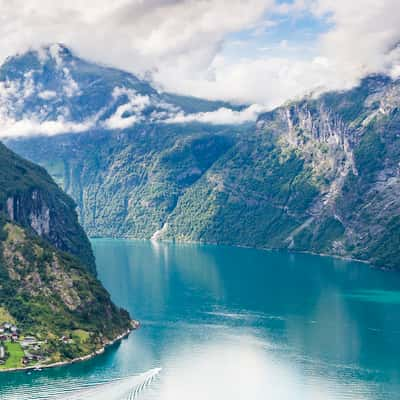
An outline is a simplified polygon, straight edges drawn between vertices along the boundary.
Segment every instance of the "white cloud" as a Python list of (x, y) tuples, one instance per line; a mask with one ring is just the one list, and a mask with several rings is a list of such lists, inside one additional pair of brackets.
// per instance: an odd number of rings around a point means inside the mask
[(147, 95), (145, 96), (138, 94), (134, 90), (120, 87), (116, 87), (113, 91), (112, 96), (115, 102), (120, 97), (125, 95), (128, 98), (128, 102), (118, 106), (116, 111), (113, 115), (103, 122), (103, 127), (110, 129), (125, 129), (135, 124), (143, 119), (142, 113), (146, 107), (147, 107), (151, 104), (150, 99)]
[[(354, 86), (365, 75), (375, 72), (388, 73), (398, 77), (400, 70), (400, 25), (400, 2), (396, 0), (386, 0), (382, 1), (370, 0), (299, 0), (278, 5), (275, 10), (280, 14), (286, 14), (287, 18), (297, 18), (298, 14), (309, 15), (322, 20), (330, 27), (327, 32), (319, 34), (314, 41), (314, 48), (311, 56), (305, 57), (300, 51), (293, 53), (293, 45), (287, 46), (288, 41), (284, 39), (280, 42), (282, 53), (279, 57), (268, 52), (237, 60), (225, 59), (221, 54), (215, 57), (208, 70), (212, 74), (192, 77), (176, 66), (166, 67), (157, 71), (156, 78), (170, 90), (176, 88), (181, 92), (216, 99), (222, 98), (239, 102), (258, 103), (273, 107), (289, 99), (300, 96), (317, 89), (331, 90), (344, 89)], [(267, 44), (260, 49), (271, 50), (273, 46)], [(181, 79), (176, 79), (177, 74)]]
[[(273, 0), (232, 0), (228, 2), (219, 0), (115, 0), (111, 3), (107, 0), (95, 0), (60, 2), (49, 0), (0, 0), (1, 15), (0, 20), (0, 57), (4, 58), (18, 50), (22, 50), (45, 43), (62, 42), (76, 50), (82, 55), (98, 61), (137, 71), (162, 67), (163, 63), (185, 65), (188, 70), (203, 71), (213, 58), (227, 34), (246, 28), (250, 25), (258, 23), (265, 11), (273, 5)], [(52, 54), (54, 58), (59, 60), (57, 49), (53, 47)]]
[(241, 111), (236, 111), (223, 107), (211, 112), (204, 112), (192, 114), (187, 114), (179, 113), (169, 118), (164, 122), (168, 123), (183, 123), (196, 122), (219, 125), (240, 124), (247, 122), (255, 121), (260, 113), (266, 111), (266, 107), (254, 104)]
[(334, 27), (322, 36), (320, 42), (321, 54), (330, 59), (336, 60), (339, 67), (338, 73), (358, 75), (378, 71), (390, 72), (400, 62), (398, 47), (400, 40), (400, 2), (396, 0), (355, 0), (351, 1), (341, 0), (317, 0), (310, 10), (318, 17), (326, 16)]
[[(400, 49), (396, 46), (400, 41), (400, 2), (396, 0), (297, 0), (276, 4), (275, 0), (117, 0), (97, 0), (58, 2), (51, 0), (0, 0), (0, 58), (47, 42), (63, 42), (84, 57), (135, 72), (151, 71), (156, 82), (167, 90), (201, 97), (262, 104), (271, 107), (319, 87), (330, 89), (345, 88), (355, 84), (362, 75), (372, 72), (400, 73)], [(240, 52), (247, 46), (239, 45), (237, 58), (224, 58), (223, 43), (230, 40), (230, 34), (244, 30), (253, 31), (257, 38), (277, 24), (287, 24), (287, 30), (291, 29), (291, 21), (301, 14), (315, 17), (326, 24), (327, 32), (318, 34), (312, 44), (312, 50), (306, 55), (299, 51), (293, 51), (293, 46), (300, 46), (287, 37), (282, 39), (279, 57), (271, 51), (258, 51), (243, 58)], [(117, 115), (109, 123), (114, 126), (135, 123), (135, 116), (121, 118)], [(72, 96), (80, 90), (69, 80), (67, 72), (65, 90)], [(277, 48), (279, 43), (259, 42), (256, 48), (266, 50)], [(50, 53), (62, 71), (64, 67), (55, 46)], [(30, 93), (27, 86), (26, 95)]]
[[(287, 100), (297, 98), (317, 88), (322, 88), (338, 89), (352, 86), (355, 82), (352, 76), (347, 77), (340, 75), (335, 75), (335, 70), (339, 67), (327, 58), (317, 57), (311, 60), (293, 60), (280, 57), (271, 57), (256, 59), (245, 59), (233, 64), (222, 61), (215, 69), (214, 79), (210, 81), (206, 80), (188, 80), (180, 82), (181, 91), (195, 94), (201, 97), (206, 97), (214, 99), (227, 98), (238, 103), (242, 102), (262, 104), (271, 109), (281, 104)], [(166, 75), (165, 82), (169, 79)], [(167, 81), (172, 85), (173, 81)]]
[(29, 136), (36, 135), (42, 135), (51, 136), (66, 133), (77, 133), (87, 131), (94, 126), (94, 122), (90, 120), (79, 123), (75, 123), (70, 121), (66, 121), (61, 117), (56, 120), (40, 121), (34, 118), (26, 118), (19, 120), (15, 120), (11, 118), (0, 117), (0, 124), (1, 128), (0, 133), (0, 137), (4, 138)]

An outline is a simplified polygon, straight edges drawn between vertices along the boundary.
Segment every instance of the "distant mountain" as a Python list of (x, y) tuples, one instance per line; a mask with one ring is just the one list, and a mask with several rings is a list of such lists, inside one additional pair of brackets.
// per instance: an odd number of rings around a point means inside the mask
[(83, 60), (73, 55), (65, 46), (55, 44), (8, 58), (0, 69), (0, 121), (10, 135), (74, 133), (95, 130), (106, 130), (125, 129), (141, 123), (167, 123), (197, 113), (215, 111), (225, 106), (237, 110), (243, 107), (234, 107), (222, 102), (212, 102), (205, 100), (159, 92), (147, 82), (127, 72), (101, 66)]
[[(76, 57), (64, 46), (55, 45), (10, 58), (0, 69), (0, 81), (3, 85), (5, 93), (12, 92), (12, 96), (4, 96), (0, 110), (5, 126), (10, 125), (10, 134), (42, 133), (42, 136), (6, 142), (12, 147), (28, 158), (46, 167), (55, 179), (77, 202), (80, 220), (90, 235), (150, 237), (159, 229), (175, 206), (182, 193), (197, 180), (233, 143), (235, 134), (245, 128), (198, 123), (168, 123), (168, 120), (214, 116), (213, 112), (238, 112), (241, 108), (222, 103), (158, 92), (148, 83), (129, 73), (89, 63)], [(65, 134), (47, 137), (62, 130)]]
[[(400, 268), (400, 231), (399, 208), (400, 204), (398, 111), (400, 82), (378, 75), (367, 77), (353, 90), (329, 93), (292, 102), (260, 116), (256, 123), (229, 125), (210, 123), (210, 118), (228, 112), (233, 113), (244, 110), (221, 104), (159, 93), (148, 84), (127, 73), (90, 64), (75, 58), (67, 49), (59, 48), (58, 54), (62, 54), (79, 91), (70, 97), (63, 95), (66, 78), (53, 71), (47, 79), (45, 68), (37, 68), (37, 81), (43, 85), (35, 91), (51, 91), (54, 85), (60, 94), (51, 101), (53, 109), (58, 100), (70, 110), (60, 121), (86, 124), (96, 114), (94, 126), (81, 128), (86, 132), (48, 137), (42, 136), (6, 141), (14, 150), (46, 167), (56, 180), (77, 201), (80, 220), (90, 235), (181, 240), (231, 244), (271, 248), (284, 248), (357, 258), (385, 267)], [(30, 75), (39, 53), (28, 53), (8, 61), (0, 70), (0, 76), (6, 86), (16, 79), (12, 74), (5, 78), (8, 71), (25, 71), (21, 76)], [(32, 96), (32, 104), (22, 101), (24, 112), (6, 111), (16, 119), (43, 115), (41, 122), (56, 118), (63, 108), (50, 115), (40, 109), (40, 93)], [(46, 60), (57, 70), (57, 63), (48, 48)], [(149, 96), (150, 106), (133, 106), (145, 103), (140, 98)], [(135, 90), (134, 95), (128, 96), (124, 88)]]
[[(47, 341), (40, 351), (46, 362), (55, 362), (89, 354), (127, 330), (130, 325), (130, 319), (128, 313), (117, 308), (111, 301), (109, 295), (95, 276), (95, 264), (90, 244), (83, 230), (78, 223), (74, 202), (57, 186), (44, 169), (20, 158), (0, 143), (0, 323), (11, 322), (17, 325), (20, 335), (34, 335), (37, 340)], [(68, 345), (59, 340), (63, 336), (74, 339)]]

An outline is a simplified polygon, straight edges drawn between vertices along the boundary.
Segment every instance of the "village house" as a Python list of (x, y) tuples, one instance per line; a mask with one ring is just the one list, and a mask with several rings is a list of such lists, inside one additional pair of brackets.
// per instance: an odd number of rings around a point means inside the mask
[(25, 348), (26, 347), (28, 347), (33, 346), (38, 344), (38, 342), (36, 338), (31, 336), (28, 336), (24, 338), (23, 339), (21, 342), (21, 346)]
[(59, 340), (64, 344), (70, 344), (74, 341), (72, 339), (65, 336), (62, 336)]
[(14, 332), (11, 336), (11, 341), (13, 342), (17, 342), (19, 339), (19, 335), (15, 333)]
[(0, 326), (0, 335), (2, 334), (6, 334), (8, 333), (13, 334), (17, 334), (19, 330), (17, 326), (7, 322)]

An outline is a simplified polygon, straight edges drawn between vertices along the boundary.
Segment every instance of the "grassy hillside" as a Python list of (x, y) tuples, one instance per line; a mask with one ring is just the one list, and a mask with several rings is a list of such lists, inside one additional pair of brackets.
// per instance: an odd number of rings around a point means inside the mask
[(120, 309), (113, 304), (109, 295), (95, 276), (94, 259), (90, 244), (83, 230), (78, 224), (74, 203), (52, 180), (44, 169), (22, 159), (0, 144), (0, 324), (9, 323), (17, 326), (19, 338), (15, 343), (11, 341), (11, 331), (7, 336), (4, 346), (9, 354), (2, 368), (22, 367), (21, 353), (20, 341), (27, 336), (33, 336), (40, 345), (39, 354), (41, 362), (48, 363), (66, 360), (91, 353), (130, 328), (130, 315), (125, 311)]

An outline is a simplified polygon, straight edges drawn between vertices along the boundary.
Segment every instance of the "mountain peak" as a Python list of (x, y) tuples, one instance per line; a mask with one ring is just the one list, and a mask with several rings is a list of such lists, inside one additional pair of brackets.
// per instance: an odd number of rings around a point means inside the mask
[(115, 130), (123, 130), (139, 124), (170, 123), (181, 120), (185, 122), (184, 115), (193, 114), (213, 112), (223, 107), (223, 112), (232, 112), (229, 104), (164, 93), (157, 90), (147, 81), (139, 78), (128, 72), (90, 62), (75, 55), (68, 47), (61, 43), (54, 43), (45, 45), (11, 57), (0, 67), (0, 122), (5, 136), (15, 136), (85, 132), (98, 129)]
[(36, 50), (39, 57), (44, 60), (51, 59), (58, 64), (64, 61), (69, 61), (73, 58), (73, 54), (71, 50), (65, 45), (61, 43), (52, 43), (54, 44), (44, 45), (40, 47)]
[(20, 69), (25, 70), (28, 68), (38, 68), (47, 63), (52, 63), (60, 67), (65, 62), (70, 62), (74, 57), (73, 52), (65, 45), (61, 43), (52, 43), (33, 48), (31, 48), (27, 51), (7, 57), (2, 67), (2, 69), (9, 67), (13, 69)]

